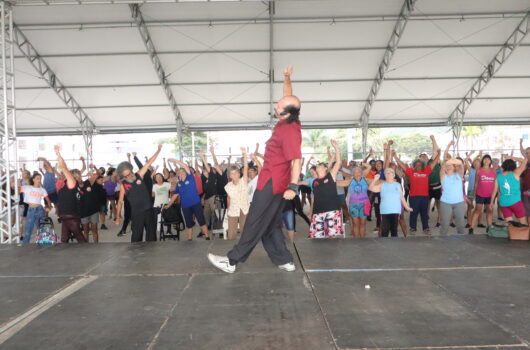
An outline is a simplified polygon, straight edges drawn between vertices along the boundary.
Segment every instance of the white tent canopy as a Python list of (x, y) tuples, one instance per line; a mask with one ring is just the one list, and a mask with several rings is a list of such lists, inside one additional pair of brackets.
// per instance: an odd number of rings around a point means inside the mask
[[(143, 1), (140, 8), (186, 128), (193, 130), (210, 130), (264, 128), (268, 126), (271, 101), (279, 99), (282, 93), (283, 67), (294, 64), (294, 92), (303, 101), (302, 118), (304, 127), (357, 127), (370, 90), (404, 0), (334, 0), (300, 1), (275, 0), (271, 26), (268, 1)], [(115, 1), (79, 1), (15, 0), (14, 15), (15, 23), (77, 101), (101, 133), (133, 131), (168, 131), (176, 129), (175, 118), (127, 3)], [(402, 126), (447, 125), (449, 116), (530, 9), (530, 0), (417, 0), (370, 114), (369, 126)], [(467, 111), (464, 122), (472, 124), (529, 124), (530, 113), (530, 38), (526, 37)], [(16, 55), (16, 86), (17, 126), (19, 135), (39, 135), (80, 132), (79, 121), (19, 51)]]

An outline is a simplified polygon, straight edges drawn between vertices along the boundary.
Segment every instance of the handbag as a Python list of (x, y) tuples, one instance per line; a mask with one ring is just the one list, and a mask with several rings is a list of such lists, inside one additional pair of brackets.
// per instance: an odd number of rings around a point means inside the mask
[(530, 228), (528, 225), (524, 225), (514, 221), (510, 221), (508, 228), (509, 236), (510, 240), (526, 240), (526, 241), (530, 240)]
[(504, 223), (498, 224), (500, 223), (494, 223), (493, 225), (489, 227), (487, 235), (492, 238), (509, 238), (509, 235), (508, 228)]

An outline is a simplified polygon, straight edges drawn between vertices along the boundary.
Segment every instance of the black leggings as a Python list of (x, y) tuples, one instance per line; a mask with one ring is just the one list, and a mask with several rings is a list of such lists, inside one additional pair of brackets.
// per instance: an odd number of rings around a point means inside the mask
[(131, 219), (131, 209), (130, 204), (127, 198), (125, 196), (124, 203), (124, 220), (122, 226), (121, 231), (126, 232), (126, 231)]
[(380, 214), (381, 222), (381, 233), (382, 237), (388, 237), (390, 232), (392, 237), (397, 237), (398, 233), (397, 228), (398, 228), (399, 218), (400, 214), (382, 214), (381, 216)]
[(298, 214), (309, 226), (311, 222), (308, 217), (307, 217), (303, 211), (300, 198), (299, 195), (296, 195), (294, 199), (294, 206), (297, 214)]

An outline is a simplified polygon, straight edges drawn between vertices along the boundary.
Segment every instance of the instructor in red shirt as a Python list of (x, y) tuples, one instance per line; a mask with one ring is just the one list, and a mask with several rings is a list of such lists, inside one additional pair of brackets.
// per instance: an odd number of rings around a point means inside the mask
[(281, 228), (282, 216), (285, 200), (293, 200), (298, 190), (298, 179), (301, 169), (301, 127), (299, 119), (301, 104), (300, 100), (292, 94), (291, 79), (292, 67), (290, 66), (284, 70), (284, 95), (274, 107), (275, 116), (279, 121), (274, 128), (271, 137), (266, 144), (263, 167), (259, 177), (257, 186), (240, 240), (226, 256), (208, 255), (208, 259), (214, 266), (227, 273), (235, 272), (237, 263), (245, 262), (258, 242), (262, 241), (264, 247), (272, 262), (285, 271), (294, 271), (295, 267), (292, 255), (286, 246), (284, 236)]

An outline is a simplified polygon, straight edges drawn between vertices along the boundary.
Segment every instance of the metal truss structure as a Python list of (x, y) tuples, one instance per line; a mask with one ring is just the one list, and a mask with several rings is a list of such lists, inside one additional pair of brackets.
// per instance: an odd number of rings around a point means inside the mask
[(22, 31), (15, 25), (13, 27), (13, 41), (18, 47), (24, 56), (47, 84), (65, 104), (65, 108), (70, 110), (78, 120), (80, 125), (80, 130), (83, 137), (86, 149), (86, 158), (89, 165), (92, 160), (92, 143), (96, 127), (94, 123), (89, 117), (85, 111), (65, 86), (59, 79), (54, 72), (29, 41)]
[(369, 123), (370, 113), (373, 105), (390, 64), (390, 62), (397, 48), (402, 35), (405, 29), (408, 19), (414, 8), (416, 0), (405, 0), (394, 28), (386, 49), (372, 85), (360, 119), (360, 123), (362, 130), (362, 148), (363, 156), (366, 156), (367, 152), (367, 143)]
[(15, 99), (14, 52), (14, 40), (13, 15), (11, 6), (3, 0), (0, 4), (0, 53), (1, 57), (0, 68), (1, 87), (0, 85), (1, 99), (0, 134), (0, 243), (20, 243), (20, 238), (19, 192), (18, 187), (19, 174), (17, 160), (17, 144)]
[(183, 147), (182, 134), (184, 130), (184, 124), (181, 113), (178, 107), (177, 103), (167, 79), (167, 76), (155, 48), (147, 27), (144, 20), (138, 4), (130, 4), (131, 13), (138, 29), (157, 75), (175, 119), (176, 126), (177, 130), (178, 146), (179, 159), (182, 160), (183, 154)]
[(528, 11), (525, 16), (500, 49), (465, 95), (451, 114), (448, 120), (449, 125), (452, 127), (453, 137), (456, 143), (456, 149), (458, 149), (458, 145), (462, 129), (464, 124), (464, 120), (466, 112), (475, 99), (476, 101), (479, 95), (494, 76), (499, 71), (502, 66), (524, 39), (530, 30), (530, 11)]

